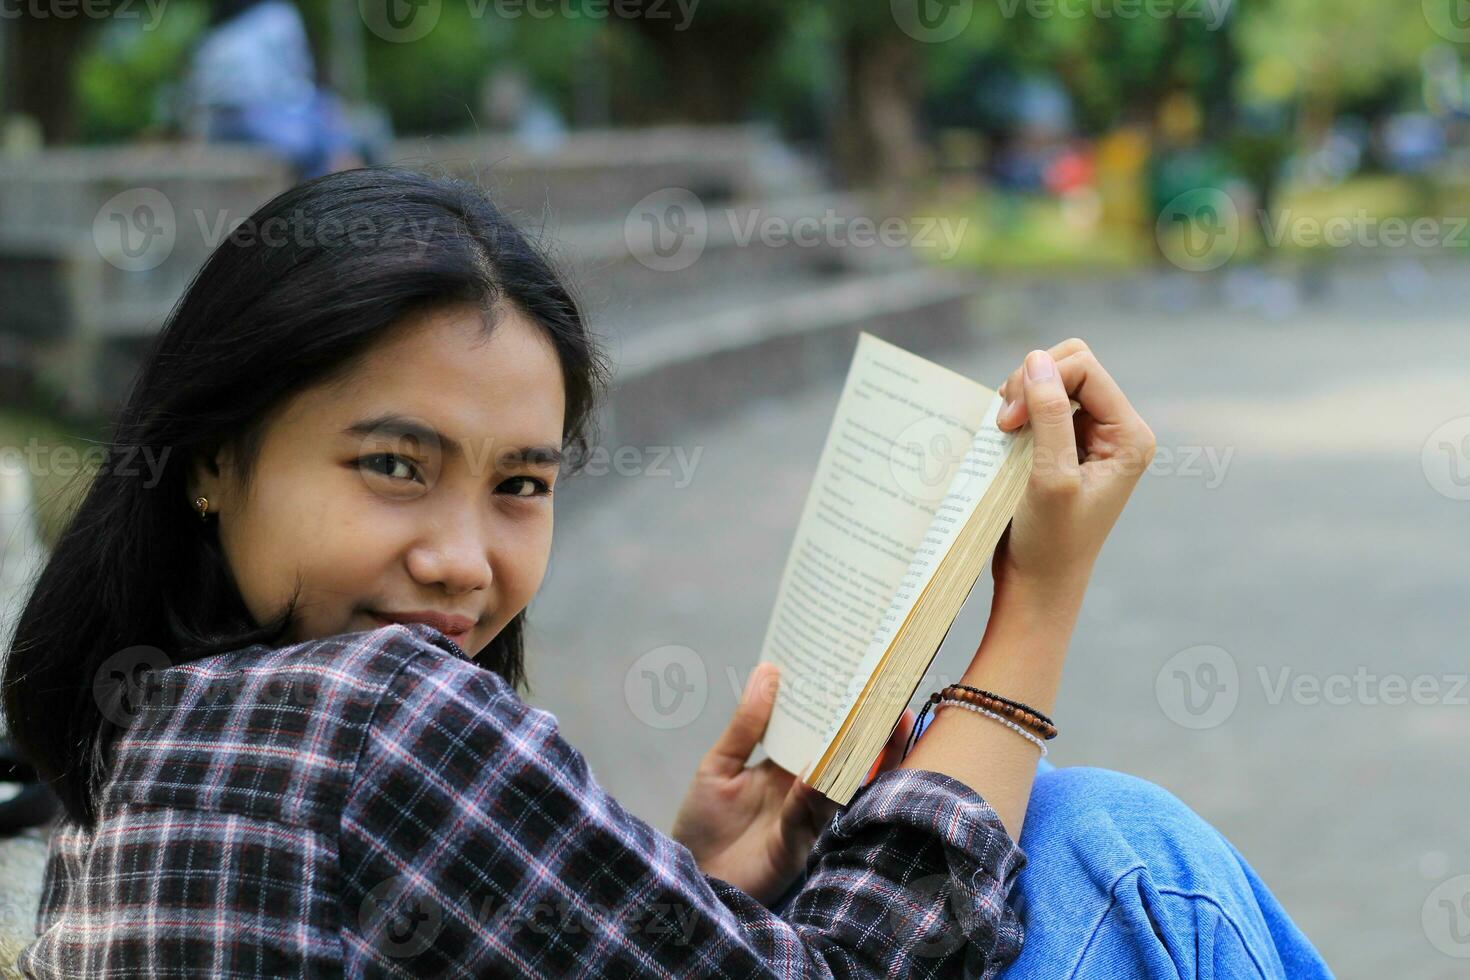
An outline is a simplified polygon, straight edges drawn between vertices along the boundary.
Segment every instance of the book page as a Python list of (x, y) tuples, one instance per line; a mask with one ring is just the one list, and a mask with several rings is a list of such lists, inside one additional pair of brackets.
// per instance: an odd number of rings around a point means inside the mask
[(1016, 437), (1014, 433), (1003, 433), (995, 423), (1003, 400), (997, 392), (991, 399), (945, 495), (934, 510), (932, 520), (898, 586), (891, 603), (880, 619), (864, 656), (855, 668), (848, 695), (840, 711), (835, 712), (823, 737), (828, 742), (836, 736), (843, 720), (894, 640), (896, 634), (933, 578), (941, 562), (991, 486)]
[(823, 753), (834, 724), (839, 724), (867, 676), (860, 672), (922, 545), (988, 411), (993, 416), (992, 394), (986, 387), (864, 332), (857, 346), (785, 566), (760, 657), (781, 667), (781, 684), (763, 744), (772, 760), (800, 776)]

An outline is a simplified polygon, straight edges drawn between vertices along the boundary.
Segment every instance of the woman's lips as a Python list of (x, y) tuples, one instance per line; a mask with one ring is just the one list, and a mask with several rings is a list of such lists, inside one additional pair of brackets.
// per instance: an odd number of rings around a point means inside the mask
[(465, 618), (432, 613), (384, 614), (373, 611), (368, 614), (382, 625), (404, 624), (420, 622), (432, 626), (458, 643), (467, 637), (474, 621)]

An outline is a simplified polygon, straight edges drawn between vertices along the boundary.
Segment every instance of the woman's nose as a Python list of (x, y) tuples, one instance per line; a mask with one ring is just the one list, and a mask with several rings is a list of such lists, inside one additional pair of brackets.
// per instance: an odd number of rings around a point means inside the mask
[(492, 579), (492, 568), (487, 547), (476, 529), (460, 521), (454, 527), (423, 541), (410, 552), (408, 561), (410, 574), (423, 585), (440, 585), (452, 595), (490, 587)]

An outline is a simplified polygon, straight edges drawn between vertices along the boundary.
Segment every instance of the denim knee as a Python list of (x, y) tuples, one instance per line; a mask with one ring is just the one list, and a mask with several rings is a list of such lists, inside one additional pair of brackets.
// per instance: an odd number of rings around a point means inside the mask
[(1031, 796), (1020, 843), (1028, 859), (1011, 897), (1027, 928), (1021, 956), (1004, 975), (1008, 978), (1094, 976), (1167, 977), (1330, 977), (1317, 954), (1231, 843), (1166, 789), (1135, 777), (1097, 768), (1041, 766)]

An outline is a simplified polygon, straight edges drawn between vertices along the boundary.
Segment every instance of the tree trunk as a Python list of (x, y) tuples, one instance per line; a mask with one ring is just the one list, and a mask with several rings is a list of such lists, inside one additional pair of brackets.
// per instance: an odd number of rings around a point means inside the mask
[(708, 124), (740, 122), (747, 119), (758, 81), (767, 63), (779, 26), (774, 17), (760, 10), (744, 12), (729, 7), (703, 11), (681, 29), (673, 19), (637, 18), (629, 22), (654, 52), (668, 87), (656, 106), (644, 106), (645, 121), (675, 121)]
[(922, 83), (918, 45), (904, 35), (860, 34), (845, 39), (841, 47), (844, 81), (836, 131), (832, 134), (833, 154), (846, 183), (853, 186), (906, 187), (926, 169), (926, 154), (920, 135), (918, 110)]
[(37, 17), (27, 14), (9, 22), (6, 30), (7, 50), (5, 55), (4, 112), (24, 114), (37, 120), (46, 143), (59, 143), (76, 137), (76, 118), (72, 82), (76, 60), (89, 33), (87, 20), (81, 16), (65, 19), (54, 16)]

